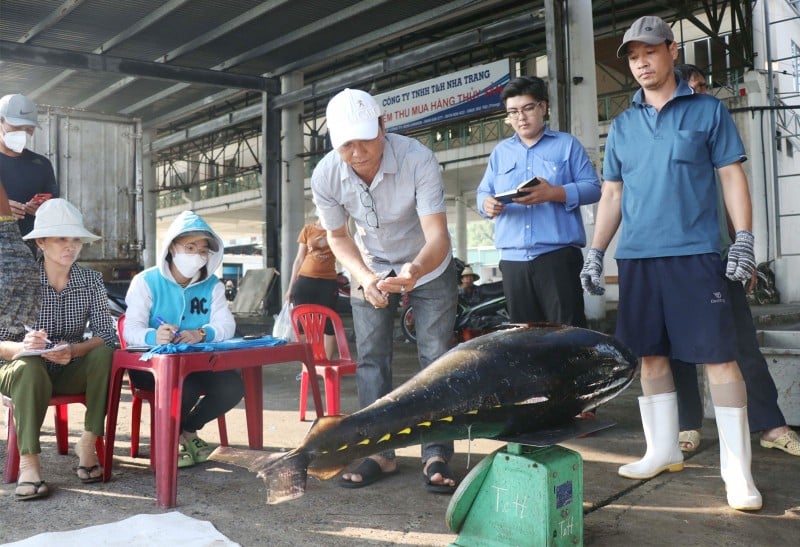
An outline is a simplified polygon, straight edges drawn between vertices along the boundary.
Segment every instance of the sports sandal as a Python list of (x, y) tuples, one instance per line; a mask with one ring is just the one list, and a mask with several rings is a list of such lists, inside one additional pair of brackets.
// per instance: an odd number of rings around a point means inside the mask
[(177, 462), (178, 468), (184, 468), (194, 466), (195, 462), (191, 453), (187, 450), (187, 446), (181, 442), (179, 445)]
[(699, 448), (701, 440), (701, 433), (697, 430), (689, 430), (685, 431), (681, 431), (678, 438), (680, 451), (687, 453), (693, 453)]
[(194, 438), (186, 439), (186, 443), (185, 446), (194, 463), (202, 463), (207, 461), (213, 450), (206, 442), (199, 437), (195, 436)]
[(765, 448), (776, 448), (794, 456), (800, 456), (800, 437), (795, 431), (788, 431), (771, 442), (763, 439), (760, 440), (760, 445)]

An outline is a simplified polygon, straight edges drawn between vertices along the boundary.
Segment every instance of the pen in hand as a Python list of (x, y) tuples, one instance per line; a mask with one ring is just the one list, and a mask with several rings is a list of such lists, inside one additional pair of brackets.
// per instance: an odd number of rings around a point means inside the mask
[[(26, 332), (37, 332), (37, 330), (27, 325), (23, 325), (24, 328)], [(49, 338), (45, 337), (44, 336), (44, 341), (51, 344), (53, 343)]]
[[(156, 315), (155, 319), (157, 323), (161, 326), (163, 325), (167, 325), (167, 322), (161, 317)], [(173, 329), (169, 329), (172, 334), (173, 338), (177, 336), (178, 335), (178, 331)]]

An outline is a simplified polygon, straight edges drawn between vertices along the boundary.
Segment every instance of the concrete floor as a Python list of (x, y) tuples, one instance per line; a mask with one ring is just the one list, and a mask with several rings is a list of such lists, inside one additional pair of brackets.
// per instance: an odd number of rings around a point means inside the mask
[[(753, 514), (729, 510), (719, 472), (719, 453), (715, 423), (707, 419), (701, 450), (688, 459), (684, 472), (666, 474), (648, 481), (630, 481), (615, 474), (618, 465), (638, 459), (645, 451), (636, 397), (641, 393), (637, 382), (597, 412), (599, 417), (617, 422), (608, 430), (561, 444), (580, 453), (584, 461), (584, 544), (589, 545), (657, 545), (748, 546), (797, 545), (800, 537), (800, 458), (759, 447), (757, 435), (753, 435), (753, 473), (764, 499), (764, 509)], [(398, 452), (401, 473), (361, 490), (348, 490), (337, 487), (334, 481), (320, 482), (310, 478), (306, 495), (296, 501), (267, 506), (263, 482), (245, 469), (213, 462), (179, 471), (177, 511), (194, 518), (210, 521), (222, 534), (244, 546), (322, 545), (327, 546), (444, 546), (456, 540), (444, 521), (450, 497), (431, 494), (423, 490), (418, 447), (411, 447)], [(42, 435), (44, 478), (56, 489), (50, 499), (25, 503), (13, 502), (14, 484), (0, 486), (0, 543), (15, 541), (43, 532), (68, 530), (117, 521), (140, 513), (160, 513), (154, 502), (154, 477), (145, 458), (129, 458), (130, 398), (124, 386), (111, 482), (83, 486), (74, 475), (75, 455), (61, 456), (56, 453), (52, 416), (49, 412)], [(300, 444), (311, 422), (299, 422), (297, 408), (299, 364), (286, 364), (264, 368), (264, 433), (267, 450), (283, 450)], [(461, 476), (503, 442), (481, 440), (457, 442), (453, 467)], [(395, 341), (395, 386), (416, 372), (415, 346)], [(246, 448), (244, 408), (236, 408), (227, 415), (231, 445)], [(343, 380), (342, 412), (349, 413), (358, 409), (353, 376)], [(78, 439), (83, 411), (81, 405), (71, 405), (70, 442)], [(201, 435), (211, 443), (219, 440), (215, 422), (206, 426)], [(148, 453), (149, 422), (142, 423), (143, 453)], [(5, 459), (5, 423), (0, 431), (0, 461)]]

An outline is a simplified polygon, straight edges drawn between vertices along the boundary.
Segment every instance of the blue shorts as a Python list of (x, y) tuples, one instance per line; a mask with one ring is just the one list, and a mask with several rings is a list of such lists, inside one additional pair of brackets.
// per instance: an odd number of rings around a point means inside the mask
[(667, 356), (691, 363), (714, 364), (737, 360), (735, 329), (727, 284), (724, 277), (724, 265), (717, 253), (685, 256), (618, 260), (619, 286), (619, 303), (616, 336), (638, 356)]

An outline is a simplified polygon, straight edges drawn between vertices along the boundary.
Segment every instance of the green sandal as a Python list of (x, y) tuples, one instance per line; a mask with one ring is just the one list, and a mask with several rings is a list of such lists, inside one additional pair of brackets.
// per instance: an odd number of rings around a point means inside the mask
[(202, 463), (207, 461), (213, 450), (205, 441), (198, 437), (195, 437), (191, 439), (187, 439), (186, 448), (194, 463)]
[(180, 442), (178, 452), (178, 458), (177, 462), (178, 468), (184, 468), (193, 466), (196, 463), (191, 453), (187, 450), (187, 446)]

